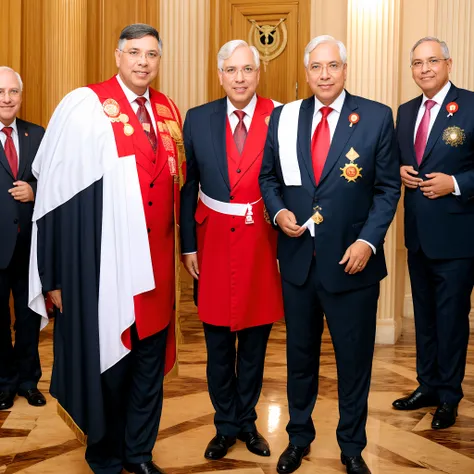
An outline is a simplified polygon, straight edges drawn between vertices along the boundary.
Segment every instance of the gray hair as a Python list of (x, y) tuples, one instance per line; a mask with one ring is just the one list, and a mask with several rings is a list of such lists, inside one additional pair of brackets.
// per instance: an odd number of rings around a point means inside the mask
[(345, 45), (341, 41), (337, 40), (333, 37), (328, 35), (321, 35), (312, 39), (307, 45), (304, 52), (304, 66), (307, 68), (309, 64), (309, 58), (310, 54), (315, 48), (321, 44), (326, 43), (331, 43), (337, 45), (340, 55), (343, 64), (346, 64), (347, 60), (347, 51)]
[(153, 27), (149, 25), (141, 23), (136, 24), (132, 24), (127, 26), (121, 31), (118, 43), (118, 49), (122, 51), (126, 41), (133, 39), (138, 39), (142, 38), (146, 36), (151, 36), (158, 40), (158, 48), (160, 56), (162, 55), (162, 41), (157, 30)]
[(20, 89), (20, 91), (23, 91), (23, 82), (21, 78), (20, 74), (13, 69), (7, 66), (0, 66), (0, 72), (4, 71), (8, 71), (14, 73), (19, 83)]
[(429, 36), (422, 38), (415, 43), (410, 52), (410, 64), (413, 60), (413, 57), (414, 51), (419, 45), (425, 42), (435, 42), (439, 44), (440, 44), (442, 51), (444, 60), (445, 59), (450, 59), (450, 55), (448, 46), (447, 46), (446, 42), (442, 41), (435, 37)]
[(253, 55), (255, 64), (258, 70), (260, 64), (260, 59), (258, 50), (254, 46), (250, 46), (246, 41), (242, 40), (231, 40), (223, 45), (220, 49), (217, 55), (217, 65), (219, 70), (223, 71), (223, 64), (226, 59), (230, 58), (236, 49), (240, 47), (246, 47), (250, 49)]

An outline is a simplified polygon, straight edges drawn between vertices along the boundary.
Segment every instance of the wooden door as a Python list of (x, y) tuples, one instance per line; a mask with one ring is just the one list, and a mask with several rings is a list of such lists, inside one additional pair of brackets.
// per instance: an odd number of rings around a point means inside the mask
[[(256, 1), (246, 0), (214, 0), (211, 4), (211, 26), (209, 76), (209, 100), (214, 100), (224, 95), (217, 77), (217, 52), (224, 43), (233, 39), (241, 39), (254, 44), (261, 38), (262, 46), (266, 40), (262, 30), (268, 31), (280, 23), (276, 35), (266, 35), (268, 43), (276, 40), (275, 36), (282, 40), (286, 29), (286, 45), (280, 55), (264, 64), (264, 55), (261, 51), (260, 82), (257, 91), (259, 95), (285, 103), (311, 95), (306, 82), (303, 61), (304, 48), (310, 39), (310, 0), (295, 0), (291, 1), (265, 0)], [(252, 34), (249, 42), (249, 35), (254, 32), (257, 27), (261, 32), (260, 36)]]

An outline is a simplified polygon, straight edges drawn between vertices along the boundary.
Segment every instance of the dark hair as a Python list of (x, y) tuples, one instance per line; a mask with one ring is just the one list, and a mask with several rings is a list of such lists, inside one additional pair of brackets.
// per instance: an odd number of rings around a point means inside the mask
[(159, 51), (161, 56), (162, 50), (162, 42), (158, 32), (155, 28), (149, 25), (141, 23), (133, 24), (127, 26), (121, 31), (118, 43), (118, 49), (121, 50), (124, 43), (128, 40), (134, 39), (138, 39), (142, 38), (146, 36), (151, 36), (157, 39), (159, 46)]

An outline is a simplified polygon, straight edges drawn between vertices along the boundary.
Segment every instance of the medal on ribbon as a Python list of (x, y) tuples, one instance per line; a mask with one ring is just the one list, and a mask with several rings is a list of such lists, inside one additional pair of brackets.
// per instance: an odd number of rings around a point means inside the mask
[(356, 113), (351, 113), (349, 116), (349, 120), (350, 124), (349, 126), (351, 127), (360, 121), (360, 116)]
[(346, 156), (351, 163), (346, 163), (344, 167), (339, 169), (342, 171), (341, 176), (345, 178), (349, 182), (354, 182), (360, 177), (362, 177), (361, 170), (363, 169), (353, 162), (360, 157), (360, 156), (352, 146)]

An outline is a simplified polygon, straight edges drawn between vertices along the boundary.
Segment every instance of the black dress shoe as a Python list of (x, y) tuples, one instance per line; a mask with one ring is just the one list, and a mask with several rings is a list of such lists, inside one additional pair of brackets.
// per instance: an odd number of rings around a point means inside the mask
[(363, 456), (346, 456), (343, 454), (341, 454), (341, 460), (342, 464), (346, 466), (346, 470), (347, 474), (371, 474), (371, 472), (362, 457)]
[(227, 453), (229, 448), (234, 445), (236, 441), (236, 437), (226, 436), (218, 434), (209, 442), (204, 455), (206, 459), (217, 460), (223, 458)]
[(42, 393), (37, 389), (30, 389), (25, 391), (21, 390), (18, 391), (18, 395), (25, 397), (30, 405), (38, 407), (43, 406), (46, 404), (46, 400)]
[(277, 467), (277, 473), (282, 474), (291, 473), (297, 470), (300, 466), (303, 458), (309, 454), (310, 450), (310, 446), (302, 447), (293, 446), (290, 442), (288, 446), (285, 450), (281, 455), (278, 462)]
[(14, 403), (15, 394), (11, 392), (5, 391), (0, 391), (0, 410), (6, 410), (12, 407)]
[(239, 434), (238, 439), (245, 442), (248, 450), (254, 454), (261, 456), (270, 456), (270, 450), (268, 442), (265, 439), (256, 429), (255, 431), (251, 432), (243, 432)]
[(436, 396), (424, 394), (417, 390), (416, 390), (408, 396), (395, 400), (392, 404), (395, 409), (400, 410), (414, 410), (425, 407), (437, 406), (439, 404), (439, 400)]
[(437, 409), (434, 415), (431, 425), (433, 429), (442, 429), (447, 428), (455, 424), (458, 411), (458, 405), (454, 404), (442, 403)]
[(124, 468), (128, 472), (134, 474), (165, 474), (163, 470), (162, 470), (151, 461), (137, 464), (125, 464)]

